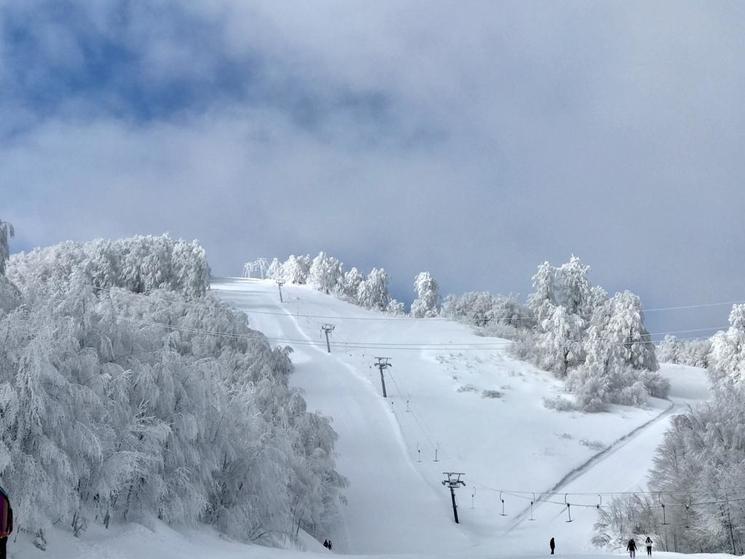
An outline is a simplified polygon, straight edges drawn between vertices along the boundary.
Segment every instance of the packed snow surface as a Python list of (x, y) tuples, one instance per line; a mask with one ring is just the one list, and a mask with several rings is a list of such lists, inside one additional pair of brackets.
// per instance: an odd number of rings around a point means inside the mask
[[(558, 557), (605, 557), (622, 554), (597, 551), (590, 543), (600, 493), (644, 490), (654, 453), (674, 413), (709, 396), (704, 371), (682, 366), (662, 366), (672, 385), (670, 400), (651, 400), (645, 409), (614, 407), (607, 413), (560, 412), (546, 408), (542, 400), (562, 393), (562, 383), (551, 375), (508, 355), (509, 341), (476, 336), (469, 327), (442, 319), (410, 319), (369, 311), (304, 286), (283, 285), (283, 303), (273, 281), (226, 279), (213, 282), (212, 291), (248, 316), (250, 326), (263, 332), (273, 344), (292, 346), (295, 370), (290, 382), (303, 390), (310, 409), (331, 417), (337, 434), (337, 470), (349, 479), (342, 519), (329, 537), (336, 553), (379, 557), (542, 557), (548, 554), (548, 538), (556, 537)], [(177, 532), (155, 521), (150, 529), (135, 524), (106, 531), (95, 527), (78, 540), (61, 531), (50, 534), (50, 550), (43, 554), (20, 537), (10, 557), (101, 558), (264, 558), (329, 557), (329, 553), (308, 536), (298, 546), (305, 551), (271, 549), (228, 541), (211, 530)], [(466, 486), (456, 490), (460, 524), (454, 524), (449, 490), (442, 485), (445, 471), (462, 472)], [(389, 357), (392, 366), (384, 371), (388, 397), (383, 399), (380, 374), (374, 357)], [(320, 327), (333, 324), (330, 354)], [(571, 522), (565, 503), (571, 503)]]

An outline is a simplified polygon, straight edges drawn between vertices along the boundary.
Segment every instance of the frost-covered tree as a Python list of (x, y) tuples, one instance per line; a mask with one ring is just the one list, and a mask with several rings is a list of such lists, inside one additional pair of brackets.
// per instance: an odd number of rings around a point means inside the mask
[(334, 293), (342, 277), (342, 265), (340, 261), (334, 257), (330, 256), (323, 252), (321, 252), (313, 259), (308, 276), (308, 284), (312, 287), (327, 294)]
[(549, 317), (543, 320), (541, 324), (543, 334), (537, 344), (541, 352), (542, 367), (555, 372), (561, 379), (567, 375), (569, 368), (580, 364), (584, 357), (582, 339), (584, 324), (581, 318), (574, 314), (569, 313), (563, 306), (556, 306)]
[(395, 316), (405, 316), (405, 308), (404, 303), (399, 301), (393, 298), (389, 301), (385, 311)]
[(310, 267), (310, 258), (307, 256), (299, 256), (292, 255), (282, 264), (282, 274), (284, 281), (294, 284), (305, 284), (308, 279)]
[(576, 395), (579, 405), (587, 411), (601, 411), (610, 403), (630, 405), (642, 405), (649, 396), (666, 397), (669, 386), (668, 382), (655, 372), (658, 368), (653, 345), (645, 326), (639, 298), (630, 292), (617, 294), (595, 310), (584, 340), (585, 361), (569, 375), (567, 385)]
[(14, 231), (12, 224), (0, 220), (0, 275), (4, 275), (6, 264), (10, 254), (9, 249), (9, 239), (13, 237)]
[(364, 281), (364, 277), (355, 266), (345, 273), (338, 287), (338, 292), (345, 298), (356, 303), (359, 286)]
[(417, 318), (434, 317), (439, 314), (441, 306), (441, 302), (438, 285), (429, 272), (421, 272), (415, 277), (414, 284), (414, 289), (416, 297), (411, 306), (411, 315)]
[(557, 268), (546, 262), (540, 265), (532, 280), (534, 292), (528, 297), (528, 304), (532, 312), (540, 323), (551, 315), (556, 306), (563, 306), (569, 314), (575, 314), (588, 323), (595, 307), (603, 302), (605, 293), (601, 288), (593, 288), (587, 276), (589, 266), (584, 265), (580, 259), (573, 255), (570, 260)]
[(704, 339), (679, 339), (668, 334), (656, 349), (656, 353), (660, 362), (680, 364), (696, 367), (707, 368), (710, 366), (710, 356), (712, 348), (712, 341), (710, 338)]
[[(195, 294), (189, 278), (203, 278), (202, 251), (189, 243), (177, 247), (165, 240), (141, 239), (91, 245), (68, 243), (12, 261), (9, 269), (22, 283), (23, 309), (0, 315), (0, 473), (5, 489), (12, 492), (17, 523), (22, 530), (39, 534), (53, 523), (79, 533), (88, 522), (146, 521), (154, 516), (175, 526), (206, 522), (236, 538), (261, 540), (272, 534), (294, 534), (301, 528), (318, 535), (326, 533), (334, 516), (343, 479), (334, 470), (333, 446), (335, 435), (327, 419), (308, 412), (301, 394), (288, 386), (292, 365), (285, 349), (271, 349), (263, 335), (246, 327), (247, 319), (208, 294)], [(93, 282), (108, 282), (107, 289), (99, 289)]]
[(365, 280), (360, 283), (358, 287), (357, 298), (358, 303), (367, 308), (385, 311), (390, 301), (390, 297), (388, 289), (389, 277), (387, 273), (383, 269), (373, 268)]
[(587, 276), (590, 267), (583, 264), (579, 258), (572, 255), (569, 261), (555, 270), (555, 280), (554, 293), (556, 304), (564, 306), (569, 313), (578, 315), (585, 320), (589, 320), (593, 312), (592, 304), (595, 296)]
[(138, 293), (144, 293), (161, 288), (176, 290), (190, 297), (204, 296), (209, 287), (209, 268), (204, 249), (195, 241), (174, 240), (165, 236), (138, 236), (114, 241), (98, 240), (85, 243), (68, 242), (23, 253), (14, 254), (8, 262), (7, 276), (24, 294), (50, 282), (59, 281), (64, 282), (77, 273), (82, 273), (95, 288), (106, 289), (116, 286)]
[(243, 270), (243, 277), (247, 278), (264, 279), (267, 277), (267, 272), (269, 265), (269, 261), (265, 258), (258, 258), (258, 259), (245, 263)]
[(506, 326), (518, 329), (525, 329), (532, 328), (535, 324), (531, 310), (526, 306), (520, 303), (514, 295), (496, 295), (486, 292), (468, 292), (461, 295), (448, 295), (443, 303), (442, 312), (443, 316), (485, 329), (487, 333), (505, 330), (500, 326)]
[(273, 258), (267, 269), (266, 274), (266, 279), (278, 280), (282, 280), (282, 265), (277, 258)]
[[(745, 542), (745, 507), (739, 499), (745, 482), (745, 447), (743, 434), (745, 430), (745, 392), (742, 384), (727, 380), (714, 386), (713, 399), (672, 418), (670, 426), (657, 450), (649, 481), (649, 491), (659, 492), (659, 496), (635, 503), (617, 505), (611, 502), (611, 510), (620, 508), (619, 514), (603, 515), (598, 526), (600, 544), (622, 537), (628, 538), (628, 526), (639, 527), (635, 532), (656, 532), (659, 548), (679, 551), (685, 553), (742, 553)], [(662, 501), (666, 504), (664, 529), (659, 529), (663, 521)]]
[(539, 323), (549, 318), (552, 314), (556, 305), (555, 286), (555, 280), (556, 268), (552, 266), (549, 262), (543, 262), (538, 268), (536, 273), (532, 278), (533, 293), (528, 298), (528, 305), (533, 315), (535, 316)]
[(745, 305), (741, 304), (733, 306), (729, 316), (730, 327), (727, 331), (719, 332), (713, 336), (710, 356), (711, 370), (714, 377), (718, 379), (728, 379), (741, 384), (745, 378)]

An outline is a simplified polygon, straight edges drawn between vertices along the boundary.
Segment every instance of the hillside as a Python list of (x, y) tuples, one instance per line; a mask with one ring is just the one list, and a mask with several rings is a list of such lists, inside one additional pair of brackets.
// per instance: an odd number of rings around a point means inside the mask
[[(332, 418), (339, 437), (337, 447), (339, 471), (348, 478), (346, 522), (330, 535), (339, 550), (351, 553), (436, 552), (502, 547), (541, 552), (551, 534), (557, 536), (565, 551), (588, 552), (595, 507), (598, 497), (576, 497), (571, 526), (566, 521), (563, 493), (607, 492), (643, 489), (653, 450), (661, 439), (671, 413), (684, 404), (707, 396), (707, 380), (702, 370), (674, 366), (662, 367), (673, 386), (671, 401), (653, 399), (646, 409), (614, 407), (610, 413), (588, 414), (550, 410), (541, 401), (562, 391), (562, 385), (552, 375), (508, 356), (507, 341), (475, 336), (468, 327), (441, 319), (412, 320), (368, 311), (302, 286), (284, 286), (284, 303), (279, 302), (276, 284), (254, 280), (222, 280), (212, 285), (218, 296), (248, 314), (250, 325), (264, 332), (272, 342), (292, 345), (296, 372), (290, 381), (304, 390), (310, 407)], [(441, 485), (443, 471), (465, 472), (466, 487), (458, 491), (461, 526), (453, 524), (448, 490)], [(517, 522), (516, 513), (527, 513), (532, 494), (553, 490), (560, 494), (545, 498), (560, 504), (545, 503), (534, 509), (535, 522)], [(390, 356), (392, 367), (385, 372), (389, 398), (381, 398), (380, 371), (373, 367), (375, 356)], [(323, 323), (335, 324), (329, 355), (320, 329)], [(501, 516), (500, 489), (505, 503), (505, 516)], [(439, 462), (433, 462), (436, 447)]]
[[(443, 319), (417, 320), (368, 311), (303, 286), (284, 286), (282, 304), (273, 281), (226, 279), (213, 282), (212, 293), (248, 315), (249, 327), (262, 331), (272, 345), (291, 345), (294, 370), (289, 383), (304, 390), (309, 409), (330, 417), (339, 437), (336, 446), (337, 470), (349, 480), (341, 521), (329, 535), (337, 553), (378, 557), (442, 557), (545, 556), (549, 537), (555, 536), (560, 556), (608, 557), (590, 545), (598, 497), (593, 493), (643, 490), (654, 449), (660, 441), (672, 414), (687, 404), (707, 398), (707, 382), (703, 370), (679, 366), (662, 366), (672, 386), (670, 401), (652, 400), (647, 408), (614, 407), (607, 413), (560, 412), (546, 408), (541, 401), (562, 391), (562, 384), (551, 375), (508, 355), (508, 341), (475, 336), (468, 327)], [(304, 551), (278, 550), (234, 542), (211, 529), (176, 531), (155, 520), (146, 528), (137, 524), (114, 526), (110, 531), (94, 525), (78, 540), (63, 530), (53, 530), (47, 538), (55, 557), (62, 559), (183, 557), (295, 559), (330, 555), (318, 543), (302, 533), (299, 546)], [(460, 524), (453, 523), (449, 491), (441, 485), (443, 471), (464, 472), (465, 487), (457, 490)], [(21, 535), (12, 547), (14, 558), (48, 557)], [(392, 367), (385, 371), (388, 398), (382, 398), (379, 370), (373, 367), (375, 355), (389, 357)], [(320, 326), (334, 324), (329, 354)], [(545, 494), (530, 514), (531, 493)], [(569, 524), (564, 495), (572, 505)]]

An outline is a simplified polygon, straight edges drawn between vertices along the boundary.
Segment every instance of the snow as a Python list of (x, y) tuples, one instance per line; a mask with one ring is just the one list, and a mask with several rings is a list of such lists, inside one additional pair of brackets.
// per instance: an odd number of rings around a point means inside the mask
[[(506, 341), (476, 336), (467, 326), (440, 319), (398, 319), (354, 306), (305, 286), (285, 285), (281, 304), (274, 281), (227, 279), (213, 282), (213, 292), (248, 315), (250, 326), (264, 332), (274, 344), (294, 346), (292, 383), (304, 391), (309, 407), (331, 417), (337, 434), (337, 469), (349, 479), (343, 518), (331, 537), (336, 552), (375, 557), (445, 558), (511, 556), (546, 557), (549, 537), (556, 537), (558, 557), (598, 558), (626, 554), (599, 552), (590, 543), (598, 498), (594, 493), (644, 490), (653, 453), (674, 413), (686, 405), (709, 397), (704, 371), (682, 366), (662, 366), (672, 385), (670, 401), (654, 400), (644, 409), (615, 406), (607, 413), (560, 412), (546, 408), (542, 400), (559, 394), (563, 385), (550, 374), (509, 356)], [(329, 553), (308, 537), (301, 538), (302, 551), (269, 549), (230, 541), (209, 529), (177, 531), (155, 521), (150, 529), (134, 524), (105, 530), (95, 525), (80, 540), (59, 529), (48, 535), (50, 552), (39, 552), (23, 536), (10, 544), (12, 558), (172, 558), (190, 556), (219, 559), (246, 558), (286, 559), (328, 557)], [(443, 471), (465, 472), (466, 487), (457, 490), (461, 524), (453, 523), (449, 491), (441, 485)], [(385, 371), (389, 399), (381, 398), (380, 374), (373, 366), (375, 356), (390, 356), (393, 367)], [(320, 325), (333, 322), (332, 353), (327, 353)], [(533, 493), (552, 492), (534, 508), (531, 522), (528, 504)], [(565, 492), (573, 502), (571, 523), (566, 522)], [(505, 516), (501, 516), (500, 489), (505, 502)]]

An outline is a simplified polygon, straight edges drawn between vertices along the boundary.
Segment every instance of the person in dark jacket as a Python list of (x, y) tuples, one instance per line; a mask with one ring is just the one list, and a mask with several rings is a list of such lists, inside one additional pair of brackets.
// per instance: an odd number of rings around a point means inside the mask
[(648, 536), (646, 537), (645, 543), (647, 551), (647, 555), (650, 556), (652, 555), (652, 549), (653, 543), (652, 539)]
[(554, 555), (555, 549), (555, 542), (554, 537), (551, 537), (549, 544), (550, 548), (550, 554), (553, 555)]
[(0, 538), (0, 559), (6, 559), (7, 555), (7, 549), (6, 551), (8, 537), (12, 533), (13, 529), (13, 512), (8, 499), (7, 504), (7, 523), (4, 529), (4, 534)]
[(631, 538), (628, 543), (627, 546), (627, 550), (628, 550), (630, 554), (630, 558), (635, 558), (636, 544), (635, 539)]

